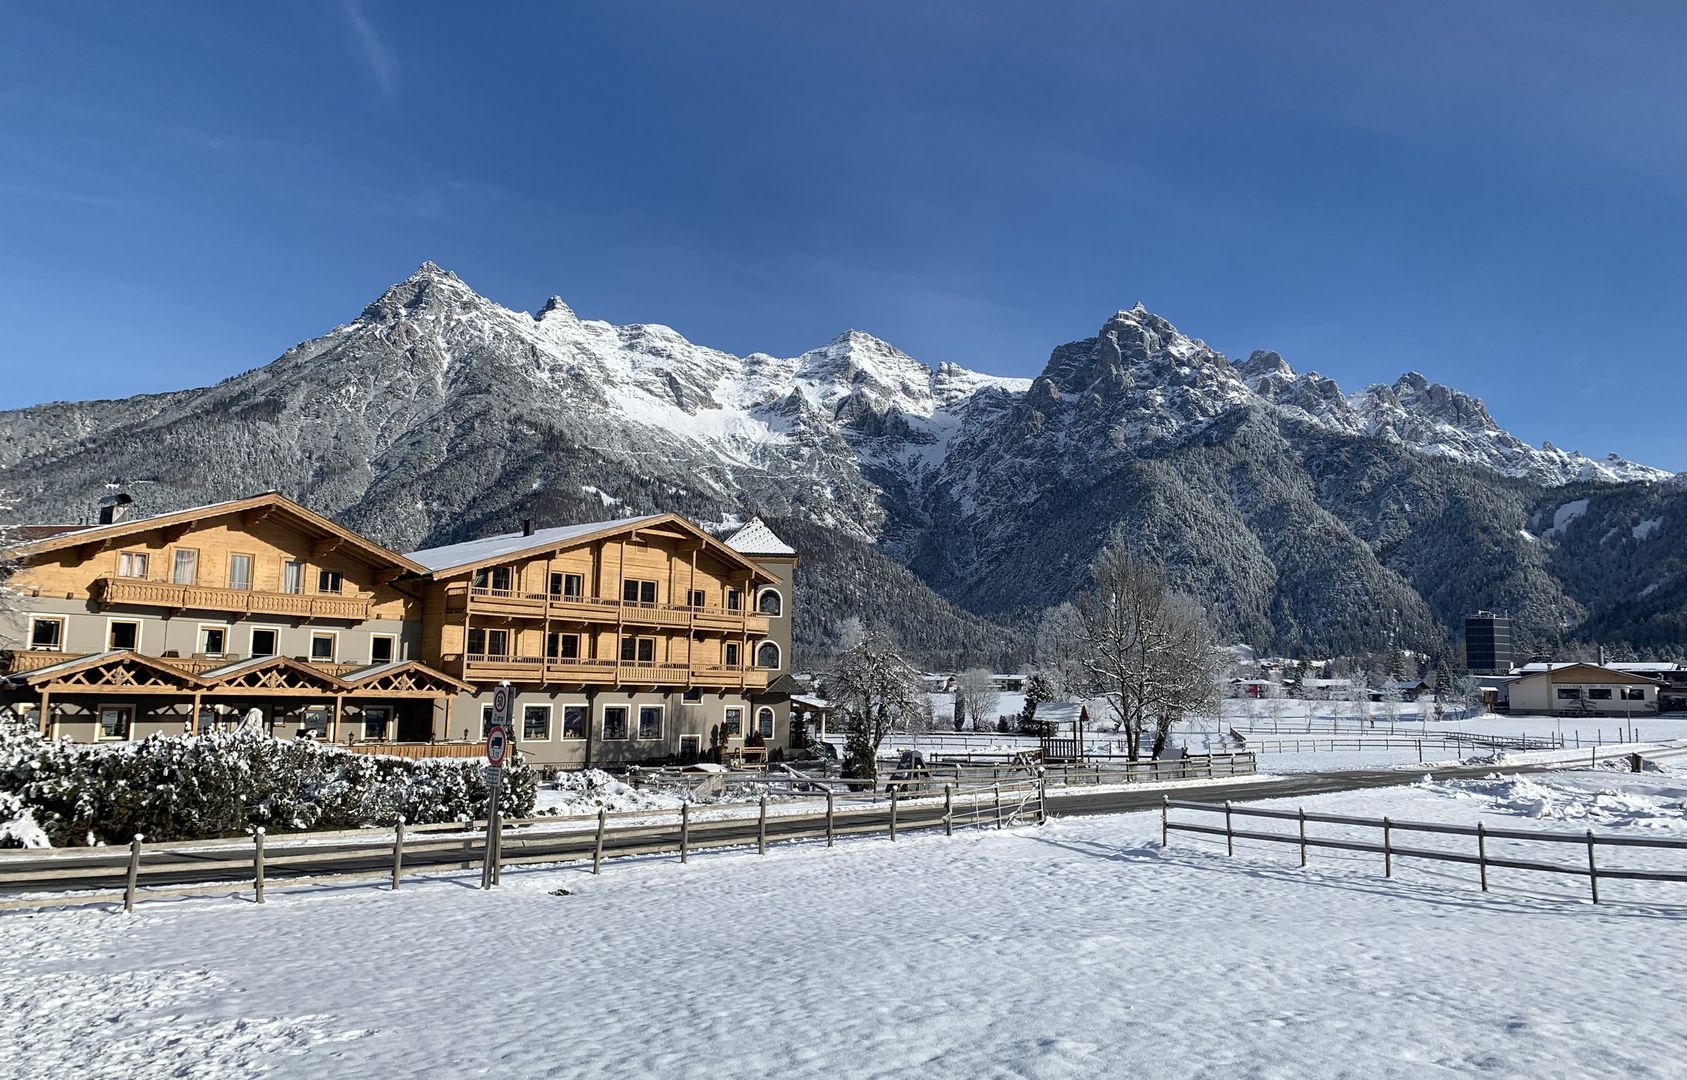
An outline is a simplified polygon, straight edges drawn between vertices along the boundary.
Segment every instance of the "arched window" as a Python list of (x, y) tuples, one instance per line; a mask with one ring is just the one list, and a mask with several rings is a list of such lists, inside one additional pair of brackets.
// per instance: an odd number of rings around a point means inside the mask
[(779, 645), (772, 641), (763, 641), (756, 648), (756, 667), (768, 669), (776, 669), (781, 666), (780, 662), (781, 658)]
[(758, 612), (764, 615), (778, 617), (782, 612), (782, 599), (780, 594), (776, 589), (766, 588), (760, 594), (758, 600)]
[(763, 707), (757, 710), (757, 726), (759, 734), (765, 739), (771, 740), (774, 736), (774, 726), (775, 722), (774, 711), (768, 707)]

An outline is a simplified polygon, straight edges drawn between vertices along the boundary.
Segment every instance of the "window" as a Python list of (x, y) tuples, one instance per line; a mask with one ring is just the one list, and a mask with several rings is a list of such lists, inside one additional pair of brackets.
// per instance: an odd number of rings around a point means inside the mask
[(550, 593), (552, 597), (560, 598), (577, 599), (583, 597), (583, 575), (571, 573), (552, 572), (550, 576)]
[(723, 726), (723, 733), (725, 737), (736, 737), (742, 735), (743, 723), (743, 709), (738, 707), (725, 708)]
[(621, 661), (629, 663), (651, 664), (655, 662), (656, 639), (652, 637), (622, 637), (621, 642)]
[(343, 573), (337, 570), (321, 569), (318, 575), (318, 592), (324, 594), (338, 594), (342, 591), (343, 581)]
[(1641, 702), (1645, 701), (1645, 691), (1643, 687), (1628, 687), (1623, 689), (1623, 695), (1622, 699), (1626, 701), (1637, 701)]
[(283, 563), (282, 588), (285, 593), (294, 594), (299, 594), (303, 592), (303, 563), (296, 560), (288, 560)]
[(331, 632), (313, 632), (310, 638), (310, 657), (312, 661), (331, 662), (335, 660), (337, 648), (337, 635)]
[(728, 611), (737, 611), (741, 609), (741, 593), (737, 590), (727, 590), (725, 597), (726, 602), (725, 606)]
[(626, 740), (628, 736), (628, 709), (623, 706), (606, 706), (603, 711), (603, 739), (608, 740)]
[(198, 551), (194, 549), (187, 549), (177, 548), (174, 553), (172, 573), (172, 580), (174, 584), (190, 586), (196, 584)]
[(682, 696), (682, 700), (687, 703), (700, 703), (702, 699), (702, 692), (700, 688), (693, 687), (685, 690)]
[(58, 651), (62, 645), (64, 633), (64, 623), (62, 619), (37, 617), (31, 620), (29, 649), (40, 651)]
[(481, 737), (485, 738), (491, 731), (494, 713), (493, 705), (485, 703), (482, 707), (482, 726)]
[(723, 663), (726, 668), (739, 668), (739, 644), (735, 642), (726, 642), (723, 648)]
[(371, 664), (383, 664), (390, 663), (395, 659), (396, 651), (396, 638), (391, 635), (376, 634), (371, 637), (370, 650), (370, 658)]
[(247, 590), (251, 588), (252, 555), (232, 554), (229, 557), (228, 572), (228, 588), (238, 590)]
[(277, 631), (273, 629), (253, 629), (251, 633), (251, 655), (255, 657), (276, 655), (278, 646), (278, 638)]
[(765, 739), (772, 739), (774, 734), (775, 719), (773, 709), (766, 707), (758, 709), (757, 718), (759, 734)]
[(468, 632), (468, 652), (473, 655), (501, 657), (508, 655), (508, 631), (500, 629), (471, 628)]
[(1556, 697), (1560, 700), (1579, 700), (1581, 696), (1581, 692), (1580, 688), (1566, 687), (1559, 687), (1556, 691)]
[(512, 586), (511, 567), (480, 568), (472, 573), (472, 588), (483, 589), (504, 593), (510, 593)]
[(777, 617), (782, 613), (782, 600), (780, 594), (775, 589), (765, 589), (760, 594), (758, 600), (758, 610), (760, 614)]
[(144, 578), (148, 577), (149, 555), (145, 552), (124, 551), (119, 553), (117, 574), (121, 577), (134, 578)]
[[(329, 735), (329, 727), (331, 714), (328, 708), (320, 706), (309, 706), (304, 712), (302, 728), (310, 736), (319, 739), (327, 739)], [(364, 714), (367, 728), (368, 710)]]
[(643, 740), (657, 740), (661, 739), (663, 709), (659, 706), (641, 706), (638, 715), (638, 739)]
[(657, 600), (657, 582), (652, 580), (627, 579), (623, 583), (623, 602), (630, 604), (639, 604), (654, 605)]
[(756, 666), (766, 669), (777, 669), (780, 665), (780, 649), (777, 643), (770, 641), (763, 641), (756, 648)]
[(216, 626), (200, 626), (198, 636), (199, 652), (209, 657), (220, 657), (225, 654), (227, 646), (227, 628)]
[(108, 650), (134, 650), (139, 649), (140, 624), (134, 621), (112, 621), (108, 628)]
[(523, 712), (522, 736), (523, 740), (548, 740), (550, 736), (551, 710), (550, 705), (525, 705)]
[(563, 710), (563, 716), (561, 736), (564, 739), (584, 739), (586, 732), (587, 707), (583, 705), (564, 705)]
[(547, 658), (553, 660), (560, 659), (571, 660), (580, 658), (580, 636), (576, 634), (567, 634), (553, 632), (547, 636)]
[(129, 706), (100, 706), (99, 711), (99, 719), (100, 723), (99, 738), (106, 739), (129, 739), (133, 716), (133, 708)]
[(1602, 688), (1589, 688), (1587, 692), (1587, 697), (1592, 700), (1611, 700), (1613, 696), (1612, 688), (1604, 687)]
[(688, 595), (688, 604), (694, 608), (701, 608), (705, 607), (705, 594), (703, 590), (691, 590)]

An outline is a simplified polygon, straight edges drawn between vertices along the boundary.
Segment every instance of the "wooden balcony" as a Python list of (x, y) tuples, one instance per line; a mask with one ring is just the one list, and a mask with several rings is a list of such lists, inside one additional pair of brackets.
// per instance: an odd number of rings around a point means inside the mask
[[(689, 665), (681, 663), (640, 663), (624, 661), (618, 664), (614, 659), (542, 659), (538, 657), (466, 654), (461, 657), (462, 677), (470, 682), (485, 683), (503, 681), (536, 685), (563, 684), (614, 686), (693, 686), (751, 690), (764, 689), (768, 682), (768, 672), (758, 669), (743, 670), (712, 665)], [(445, 659), (449, 665), (460, 658), (447, 655)]]
[[(607, 598), (569, 596), (485, 587), (468, 587), (466, 593), (466, 609), (471, 614), (605, 624), (609, 623), (745, 634), (760, 636), (769, 633), (768, 617), (750, 611), (717, 607), (628, 602)], [(447, 611), (463, 610), (462, 606), (448, 599)]]
[(225, 613), (276, 615), (301, 619), (326, 619), (359, 622), (371, 618), (373, 596), (276, 592), (183, 585), (146, 579), (108, 576), (97, 580), (95, 587), (96, 597), (101, 603), (162, 607), (177, 610), (196, 610)]
[(81, 658), (84, 654), (55, 651), (31, 650), (18, 650), (10, 655), (9, 663), (5, 666), (4, 675), (21, 674), (35, 671), (61, 662)]

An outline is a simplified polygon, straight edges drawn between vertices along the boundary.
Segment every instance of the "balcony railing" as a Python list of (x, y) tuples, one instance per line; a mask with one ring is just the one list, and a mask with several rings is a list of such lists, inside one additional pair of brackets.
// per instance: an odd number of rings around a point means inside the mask
[(769, 630), (768, 617), (745, 609), (730, 609), (723, 607), (630, 602), (609, 598), (589, 597), (486, 587), (470, 587), (468, 608), (471, 612), (559, 619), (597, 623), (620, 623), (742, 632), (764, 636)]
[(716, 665), (622, 661), (611, 659), (543, 658), (532, 656), (469, 653), (462, 655), (463, 677), (472, 681), (508, 680), (513, 682), (606, 685), (643, 685), (660, 686), (693, 685), (729, 688), (760, 689), (767, 685), (768, 673), (761, 669), (741, 669)]
[(371, 617), (373, 597), (368, 595), (350, 595), (278, 592), (178, 584), (145, 579), (108, 576), (96, 581), (96, 596), (103, 603), (166, 607), (172, 609), (259, 614), (355, 621), (365, 621)]

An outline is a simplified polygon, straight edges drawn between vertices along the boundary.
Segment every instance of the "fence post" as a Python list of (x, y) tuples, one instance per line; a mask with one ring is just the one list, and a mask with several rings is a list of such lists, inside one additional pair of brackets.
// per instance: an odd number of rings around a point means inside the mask
[(1039, 774), (1038, 781), (1038, 824), (1046, 824), (1047, 820), (1047, 778), (1046, 774)]
[(1307, 865), (1306, 820), (1303, 807), (1297, 808), (1299, 817), (1299, 836), (1300, 864), (1303, 868)]
[(826, 794), (827, 799), (826, 822), (826, 839), (828, 848), (834, 846), (835, 826), (835, 819), (834, 815), (835, 807), (835, 794), (829, 785)]
[(1233, 842), (1232, 821), (1231, 800), (1226, 800), (1224, 804), (1225, 830), (1227, 849), (1227, 856), (1233, 856)]
[(689, 816), (689, 803), (682, 802), (680, 810), (680, 828), (679, 847), (680, 863), (685, 864), (688, 860), (688, 838)]
[(1586, 838), (1588, 865), (1592, 902), (1596, 904), (1599, 902), (1598, 897), (1597, 872), (1595, 861), (1595, 838), (1591, 829), (1587, 831)]
[(1391, 878), (1392, 872), (1391, 827), (1391, 820), (1385, 815), (1383, 821), (1383, 851), (1385, 858), (1385, 878)]
[(600, 873), (603, 854), (606, 824), (606, 808), (600, 806), (593, 857), (592, 873), (596, 875)]
[(399, 889), (402, 870), (402, 864), (404, 844), (404, 819), (401, 815), (397, 821), (395, 833), (394, 851), (391, 878), (391, 888), (394, 892)]
[(1000, 783), (993, 784), (994, 796), (994, 807), (997, 829), (1002, 828), (1002, 808)]
[(1423, 744), (1421, 738), (1417, 743), (1418, 763), (1423, 764)]
[(255, 850), (254, 861), (255, 883), (255, 901), (260, 904), (265, 902), (264, 893), (265, 883), (264, 842), (264, 828), (260, 826), (254, 830)]
[(944, 788), (944, 814), (943, 818), (946, 836), (953, 836), (953, 785), (945, 783)]
[(130, 857), (127, 875), (124, 904), (125, 913), (133, 911), (136, 896), (142, 843), (142, 835), (138, 833), (133, 838), (130, 848)]
[(759, 800), (758, 835), (758, 854), (765, 855), (766, 846), (767, 799), (764, 793)]
[(1485, 847), (1485, 829), (1483, 823), (1479, 820), (1477, 824), (1478, 854), (1478, 860), (1481, 888), (1484, 892), (1488, 891), (1487, 870)]
[(1162, 848), (1168, 846), (1169, 838), (1169, 796), (1162, 796)]
[(889, 837), (892, 842), (896, 841), (899, 798), (899, 792), (895, 790), (891, 791)]

